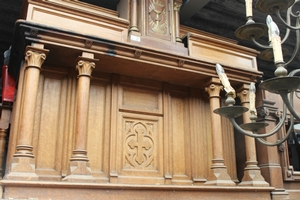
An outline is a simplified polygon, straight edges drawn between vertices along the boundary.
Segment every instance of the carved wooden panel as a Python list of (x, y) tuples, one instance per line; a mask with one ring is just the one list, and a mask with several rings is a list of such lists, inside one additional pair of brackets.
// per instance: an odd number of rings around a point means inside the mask
[(169, 40), (171, 39), (170, 34), (170, 19), (171, 13), (169, 9), (169, 1), (167, 0), (146, 0), (146, 7), (145, 5), (146, 11), (145, 10), (146, 16), (146, 30), (147, 35), (160, 38), (162, 39)]
[(123, 159), (124, 159), (123, 169), (133, 169), (152, 170), (157, 168), (154, 165), (154, 156), (153, 152), (156, 145), (154, 145), (154, 132), (153, 134), (155, 123), (142, 123), (141, 121), (137, 121), (125, 120), (125, 147)]

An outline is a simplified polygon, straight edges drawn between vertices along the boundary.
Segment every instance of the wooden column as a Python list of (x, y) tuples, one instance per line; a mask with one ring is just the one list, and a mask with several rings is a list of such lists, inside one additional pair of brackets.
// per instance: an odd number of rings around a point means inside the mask
[(39, 44), (35, 44), (32, 46), (27, 46), (26, 50), (25, 61), (24, 67), (26, 67), (24, 76), (25, 76), (23, 85), (22, 102), (22, 106), (19, 130), (18, 131), (18, 136), (16, 150), (15, 154), (13, 156), (11, 171), (6, 177), (6, 179), (27, 180), (37, 180), (38, 178), (35, 172), (35, 162), (33, 153), (32, 140), (34, 122), (36, 103), (38, 88), (41, 66), (45, 59), (48, 52), (48, 50), (45, 50), (43, 45)]
[[(275, 146), (271, 147), (257, 142), (256, 145), (258, 153), (257, 156), (258, 161), (261, 172), (265, 179), (270, 185), (271, 187), (275, 187), (275, 190), (272, 191), (271, 194), (272, 199), (289, 199), (289, 193), (286, 191), (282, 174), (282, 169), (280, 163), (280, 153), (281, 155), (280, 147)], [(261, 101), (259, 106), (257, 107), (258, 119), (259, 122), (264, 122), (270, 124), (262, 130), (259, 130), (259, 133), (266, 133), (271, 131), (275, 127), (278, 122), (278, 108), (275, 104), (275, 102), (270, 100), (278, 100), (276, 96), (267, 92), (268, 91), (263, 91), (259, 90), (257, 93), (258, 97), (257, 100)], [(283, 127), (278, 133), (264, 139), (268, 142), (273, 143), (279, 139), (280, 132), (285, 131)]]
[[(265, 180), (261, 174), (260, 168), (257, 166), (258, 162), (257, 161), (256, 152), (255, 139), (245, 135), (246, 160), (246, 166), (244, 170), (244, 175), (242, 181), (239, 185), (242, 186), (255, 186), (260, 187), (269, 186), (269, 185)], [(243, 85), (238, 91), (238, 97), (240, 98), (242, 106), (249, 108), (249, 85)], [(243, 122), (245, 123), (249, 123), (251, 122), (250, 117), (250, 111), (249, 111), (243, 114)]]
[(75, 141), (71, 159), (70, 160), (70, 175), (64, 178), (63, 181), (86, 182), (95, 182), (95, 178), (92, 176), (91, 171), (89, 165), (87, 154), (87, 137), (88, 119), (88, 115), (90, 83), (91, 75), (93, 68), (95, 68), (95, 62), (94, 55), (89, 53), (84, 53), (80, 56), (76, 67), (79, 73), (78, 78), (77, 89), (76, 116), (75, 137)]
[(131, 0), (130, 3), (130, 31), (134, 31), (139, 32), (138, 25), (138, 7), (137, 3), (138, 5), (138, 0)]
[(174, 4), (174, 9), (175, 21), (174, 25), (175, 23), (175, 38), (176, 42), (182, 42), (181, 38), (180, 37), (180, 9), (182, 5), (182, 1), (181, 0), (179, 1), (175, 1)]
[(3, 170), (3, 166), (2, 168), (4, 159), (5, 155), (4, 157), (6, 143), (7, 133), (7, 129), (0, 129), (0, 174), (1, 178), (0, 176), (1, 180), (4, 173)]
[(213, 157), (209, 175), (205, 184), (206, 185), (229, 186), (235, 186), (236, 184), (232, 181), (230, 176), (228, 174), (226, 166), (224, 164), (223, 152), (222, 135), (222, 131), (221, 116), (212, 112), (216, 109), (220, 107), (220, 92), (223, 87), (218, 79), (214, 78), (210, 81), (208, 88), (207, 86), (205, 91), (209, 94), (210, 102), (211, 119), (212, 133), (213, 156)]
[(7, 140), (7, 132), (9, 127), (11, 112), (11, 105), (7, 104), (8, 105), (1, 105), (1, 111), (0, 128), (0, 178), (1, 180), (4, 174), (3, 168), (3, 164), (5, 157), (5, 148)]

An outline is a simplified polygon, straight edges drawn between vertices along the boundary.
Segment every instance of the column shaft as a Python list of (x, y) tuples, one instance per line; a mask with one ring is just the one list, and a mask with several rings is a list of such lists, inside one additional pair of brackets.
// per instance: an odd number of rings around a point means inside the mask
[(131, 6), (130, 10), (131, 8), (130, 15), (130, 22), (131, 26), (130, 27), (130, 31), (134, 31), (139, 32), (138, 25), (137, 26), (138, 21), (138, 17), (137, 14), (138, 16), (137, 7), (137, 0), (131, 0), (131, 3), (130, 8)]
[(78, 80), (77, 101), (76, 125), (75, 142), (75, 149), (80, 150), (86, 150), (86, 145), (87, 141), (86, 141), (88, 122), (88, 118), (89, 98), (90, 82), (90, 78), (85, 76), (81, 76)]
[(20, 123), (17, 142), (16, 151), (13, 158), (11, 171), (6, 177), (6, 179), (27, 180), (38, 180), (38, 177), (35, 173), (35, 164), (33, 152), (32, 141), (35, 112), (37, 97), (40, 72), (41, 67), (49, 50), (45, 50), (43, 45), (37, 44), (32, 45), (34, 46), (29, 46), (26, 48), (25, 63), (24, 67), (26, 67), (24, 74), (23, 90), (22, 97), (22, 104), (20, 112)]
[(218, 108), (220, 107), (220, 91), (223, 87), (221, 85), (219, 80), (214, 78), (213, 78), (206, 89), (206, 91), (209, 95), (210, 99), (211, 123), (212, 138), (213, 152), (213, 156), (211, 168), (209, 176), (207, 179), (206, 185), (230, 186), (234, 186), (236, 185), (231, 179), (227, 172), (226, 166), (224, 165), (223, 150), (222, 129), (221, 116), (214, 113), (213, 111)]
[(182, 5), (182, 3), (181, 3), (182, 1), (179, 2), (174, 2), (174, 7), (175, 23), (175, 38), (176, 42), (182, 42), (181, 38), (180, 37), (180, 9)]
[(75, 138), (75, 142), (72, 156), (70, 159), (70, 175), (64, 178), (63, 181), (80, 182), (95, 182), (96, 180), (92, 175), (89, 165), (87, 154), (87, 141), (88, 119), (89, 100), (90, 92), (90, 84), (91, 74), (94, 67), (95, 69), (95, 65), (94, 61), (97, 61), (92, 54), (87, 53), (83, 53), (83, 55), (79, 57), (79, 61), (76, 67), (79, 73), (78, 77), (77, 88), (77, 94), (76, 113)]
[[(242, 186), (260, 186), (258, 187), (265, 186), (269, 186), (269, 185), (264, 179), (261, 174), (260, 168), (256, 165), (258, 164), (256, 154), (256, 150), (255, 139), (247, 136), (245, 136), (246, 161), (246, 166), (244, 170), (244, 175), (242, 181), (239, 185)], [(241, 101), (242, 106), (249, 108), (249, 85), (244, 85), (240, 90), (238, 94), (239, 97)], [(250, 117), (250, 111), (249, 111), (243, 114), (243, 122), (245, 123), (249, 123), (251, 122)]]

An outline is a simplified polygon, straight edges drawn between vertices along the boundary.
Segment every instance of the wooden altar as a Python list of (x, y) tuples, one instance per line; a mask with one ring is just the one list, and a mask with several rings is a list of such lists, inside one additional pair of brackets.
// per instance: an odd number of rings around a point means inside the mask
[[(130, 0), (120, 0), (118, 12), (77, 1), (57, 0), (29, 0), (22, 13), (23, 19), (16, 22), (15, 39), (12, 50), (11, 71), (18, 81), (17, 97), (13, 107), (5, 174), (1, 182), (4, 189), (4, 198), (73, 199), (200, 199), (271, 199), (282, 198), (288, 198), (289, 194), (284, 190), (283, 179), (273, 180), (282, 173), (279, 163), (274, 170), (269, 160), (257, 155), (254, 139), (237, 136), (230, 122), (213, 113), (214, 109), (224, 105), (224, 91), (215, 71), (215, 64), (219, 63), (223, 65), (232, 84), (237, 90), (241, 104), (247, 106), (249, 102), (249, 83), (263, 75), (257, 70), (256, 59), (258, 51), (240, 46), (233, 41), (217, 36), (201, 32), (185, 27), (180, 27), (179, 14), (182, 1), (176, 0), (148, 0), (144, 1)], [(266, 163), (262, 172), (258, 164), (259, 159)], [(249, 113), (243, 115), (243, 121), (249, 121)]]

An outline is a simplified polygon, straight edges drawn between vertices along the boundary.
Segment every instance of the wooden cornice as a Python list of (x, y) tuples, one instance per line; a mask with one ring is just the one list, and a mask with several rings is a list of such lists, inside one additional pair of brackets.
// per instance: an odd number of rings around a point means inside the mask
[[(160, 51), (145, 47), (137, 46), (127, 42), (118, 42), (72, 32), (26, 21), (18, 21), (16, 30), (20, 36), (16, 42), (18, 43), (14, 45), (14, 49), (19, 44), (41, 43), (45, 45), (45, 48), (50, 50), (47, 60), (45, 61), (45, 65), (53, 66), (55, 65), (65, 67), (74, 67), (76, 58), (84, 51), (95, 54), (95, 58), (100, 60), (96, 64), (96, 71), (108, 73), (114, 73), (150, 79), (158, 80), (175, 84), (199, 88), (203, 88), (206, 82), (212, 78), (217, 76), (214, 62), (203, 61), (189, 56), (175, 54), (170, 52)], [(228, 66), (223, 66), (229, 78), (232, 82), (233, 86), (245, 83), (249, 83), (253, 77), (261, 76), (261, 72), (252, 69), (242, 68), (236, 68)], [(21, 46), (19, 45), (19, 49), (11, 52), (16, 52), (12, 56), (19, 56), (19, 62), (10, 66), (20, 66), (21, 59), (20, 55), (23, 51)], [(16, 77), (18, 73), (18, 67), (11, 70)], [(32, 30), (35, 30), (35, 34), (30, 34)], [(86, 46), (87, 41), (92, 45)], [(18, 59), (11, 58), (14, 62)]]

